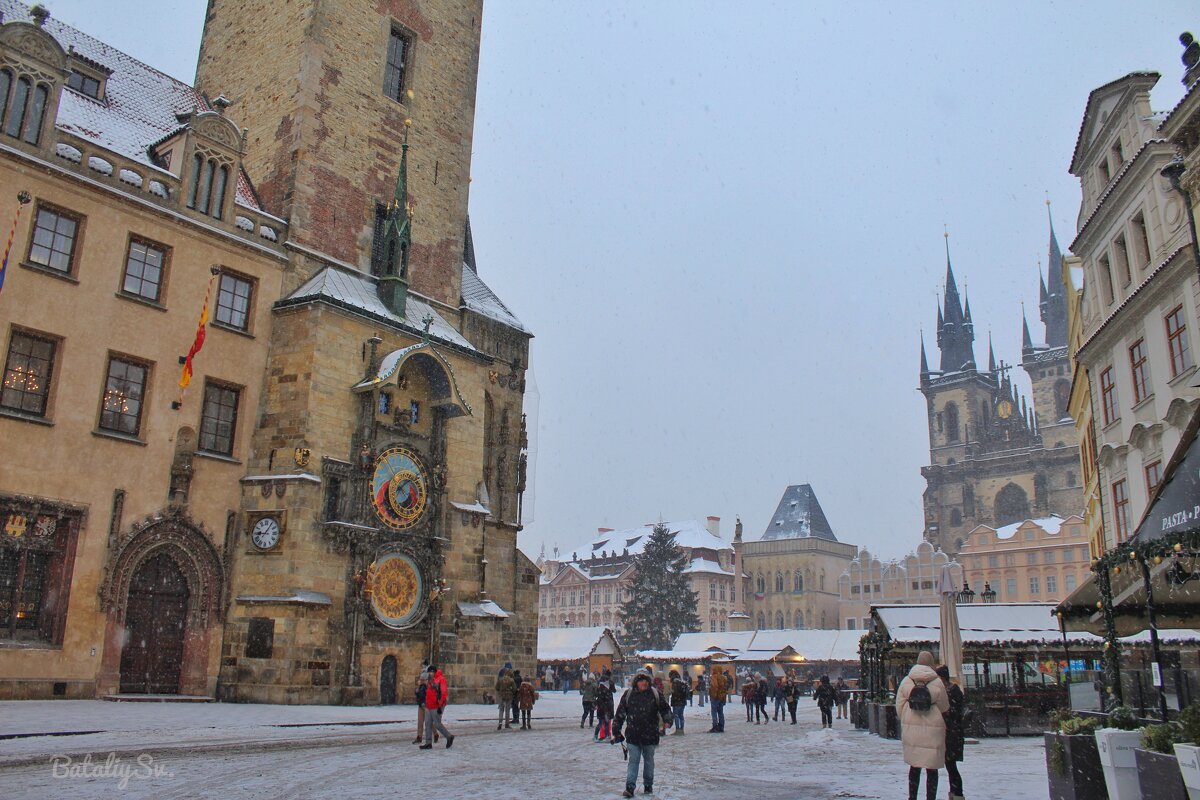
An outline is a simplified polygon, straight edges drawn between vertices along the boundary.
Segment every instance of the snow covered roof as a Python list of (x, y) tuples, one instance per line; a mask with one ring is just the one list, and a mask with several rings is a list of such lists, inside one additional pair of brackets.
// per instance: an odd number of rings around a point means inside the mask
[[(1054, 603), (984, 603), (980, 604), (961, 604), (957, 607), (963, 642), (986, 642), (999, 640), (1061, 642), (1061, 634), (1057, 620), (1053, 615)], [(874, 606), (872, 610), (882, 623), (892, 640), (898, 642), (936, 642), (940, 636), (940, 607), (934, 604), (924, 605), (894, 605)], [(1096, 639), (1089, 634), (1071, 634), (1072, 638), (1080, 637)]]
[(486, 600), (480, 603), (473, 603), (461, 602), (457, 603), (459, 611), (463, 616), (470, 617), (499, 618), (506, 618), (511, 615), (492, 600)]
[(461, 293), (463, 303), (467, 309), (490, 318), (519, 331), (528, 332), (519, 320), (498, 297), (480, 278), (468, 263), (463, 263)]
[(263, 595), (243, 594), (236, 597), (237, 603), (250, 604), (306, 605), (330, 606), (333, 602), (327, 593), (301, 589), (289, 589), (290, 594), (280, 595)]
[(761, 539), (765, 541), (787, 539), (817, 537), (837, 541), (812, 488), (809, 484), (790, 486), (786, 489), (773, 516)]
[(539, 661), (581, 661), (592, 655), (611, 655), (618, 659), (622, 658), (621, 649), (611, 629), (603, 626), (589, 627), (539, 628), (537, 657)]
[(652, 660), (693, 661), (719, 653), (725, 654), (739, 661), (769, 661), (789, 648), (804, 661), (812, 662), (835, 661), (859, 661), (858, 647), (863, 631), (822, 630), (818, 629), (788, 629), (717, 633), (684, 633), (676, 640), (675, 647), (668, 651), (641, 651), (638, 656)]
[(737, 653), (748, 649), (755, 635), (755, 631), (740, 631), (738, 632), (706, 632), (684, 633), (677, 638), (673, 650), (678, 651), (701, 651), (716, 649), (729, 653)]
[(1029, 523), (1039, 527), (1047, 533), (1053, 535), (1058, 534), (1065, 519), (1058, 515), (1051, 515), (1051, 516), (1009, 524), (995, 529), (997, 538), (1006, 540), (1012, 538), (1020, 528)]
[(373, 277), (362, 273), (352, 273), (332, 267), (326, 267), (286, 298), (278, 302), (276, 307), (284, 307), (318, 299), (389, 322), (417, 334), (423, 334), (420, 321), (428, 315), (433, 318), (430, 328), (430, 338), (470, 351), (476, 349), (429, 304), (409, 293), (406, 297), (405, 315), (401, 317), (393, 313), (378, 296)]
[(701, 558), (693, 558), (688, 567), (683, 570), (686, 573), (706, 573), (732, 576), (734, 573), (732, 569), (728, 570), (724, 568), (717, 562)]
[(726, 660), (729, 656), (722, 651), (718, 650), (688, 651), (678, 650), (644, 650), (637, 653), (637, 658), (649, 661), (664, 661), (668, 662), (718, 660)]
[[(156, 170), (162, 170), (150, 159), (150, 146), (182, 127), (177, 115), (217, 110), (195, 89), (51, 17), (42, 26), (66, 50), (111, 71), (106, 80), (103, 100), (97, 100), (65, 87), (61, 93), (56, 128), (83, 139)], [(32, 22), (28, 6), (13, 0), (0, 0), (0, 8), (4, 22)], [(243, 172), (238, 176), (236, 202), (251, 209), (262, 210), (254, 194), (248, 177)]]
[[(656, 523), (649, 523), (640, 527), (606, 532), (588, 544), (571, 552), (579, 558), (599, 557), (605, 551), (611, 554), (620, 554), (627, 550), (630, 555), (637, 555), (643, 551)], [(697, 520), (688, 520), (679, 522), (663, 522), (676, 536), (675, 541), (678, 547), (689, 549), (730, 549), (730, 544), (708, 530), (705, 524)]]

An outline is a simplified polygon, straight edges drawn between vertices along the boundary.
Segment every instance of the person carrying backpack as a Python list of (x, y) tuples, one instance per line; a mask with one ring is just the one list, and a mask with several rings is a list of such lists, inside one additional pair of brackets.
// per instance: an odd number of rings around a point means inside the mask
[(909, 800), (917, 800), (922, 768), (926, 773), (926, 800), (937, 800), (938, 771), (945, 766), (946, 752), (946, 725), (942, 715), (949, 711), (950, 705), (946, 690), (934, 669), (935, 661), (930, 651), (921, 651), (916, 663), (900, 684), (896, 696), (897, 711), (900, 719), (904, 761), (909, 765)]
[(684, 735), (684, 710), (690, 694), (689, 686), (676, 670), (671, 670), (669, 674), (671, 686), (670, 699), (670, 704), (673, 716), (675, 730), (673, 735)]
[(671, 714), (666, 699), (659, 690), (652, 685), (649, 675), (640, 669), (633, 679), (632, 687), (624, 693), (617, 708), (613, 724), (613, 741), (617, 743), (628, 742), (628, 765), (623, 797), (633, 798), (638, 775), (639, 761), (644, 763), (643, 782), (645, 793), (652, 794), (654, 777), (654, 754), (660, 739), (660, 725), (671, 725)]

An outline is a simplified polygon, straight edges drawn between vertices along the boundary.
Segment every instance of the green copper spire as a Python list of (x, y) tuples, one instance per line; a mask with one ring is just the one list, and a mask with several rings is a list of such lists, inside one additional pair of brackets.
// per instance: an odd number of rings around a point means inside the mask
[(390, 310), (398, 316), (404, 317), (408, 285), (408, 262), (411, 243), (412, 209), (407, 190), (407, 170), (408, 128), (406, 127), (397, 181), (393, 199), (388, 207), (384, 231), (384, 241), (385, 255), (378, 287), (380, 298)]

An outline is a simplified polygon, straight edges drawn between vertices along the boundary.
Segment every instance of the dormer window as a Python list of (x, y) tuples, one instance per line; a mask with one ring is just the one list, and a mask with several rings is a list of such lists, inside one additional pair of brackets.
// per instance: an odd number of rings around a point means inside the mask
[(34, 145), (38, 144), (42, 128), (48, 99), (50, 95), (50, 87), (44, 83), (37, 83), (29, 77), (17, 74), (6, 68), (0, 70), (0, 127), (6, 135)]
[(67, 86), (72, 89), (80, 93), (97, 100), (101, 100), (101, 81), (91, 75), (87, 75), (77, 70), (72, 70), (69, 75), (67, 81)]
[(231, 172), (227, 165), (218, 163), (217, 159), (204, 157), (200, 153), (196, 153), (193, 158), (192, 181), (188, 196), (188, 207), (218, 219), (222, 219), (226, 193)]

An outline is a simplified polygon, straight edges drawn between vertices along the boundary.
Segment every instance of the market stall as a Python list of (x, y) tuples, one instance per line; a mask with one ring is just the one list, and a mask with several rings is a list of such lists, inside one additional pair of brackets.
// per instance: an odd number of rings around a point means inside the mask
[(555, 689), (565, 680), (572, 686), (578, 686), (579, 676), (588, 672), (601, 673), (605, 668), (619, 674), (624, 657), (620, 644), (609, 627), (593, 627), (539, 628), (538, 633), (538, 649), (537, 658), (539, 675), (550, 675)]

